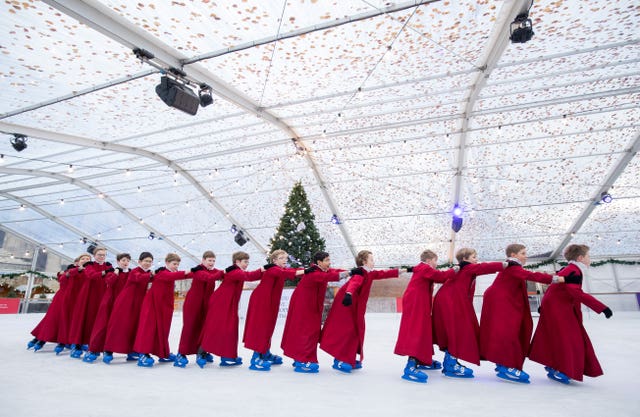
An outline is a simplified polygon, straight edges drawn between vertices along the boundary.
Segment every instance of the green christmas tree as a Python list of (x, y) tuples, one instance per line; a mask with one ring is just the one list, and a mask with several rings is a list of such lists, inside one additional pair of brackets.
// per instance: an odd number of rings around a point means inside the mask
[[(314, 223), (315, 217), (308, 202), (307, 195), (301, 183), (297, 181), (290, 193), (289, 198), (285, 206), (285, 212), (281, 219), (278, 227), (274, 236), (270, 241), (271, 252), (277, 249), (285, 250), (289, 255), (289, 264), (293, 267), (309, 266), (313, 256), (316, 252), (325, 250), (325, 240), (321, 237), (317, 228)], [(286, 285), (295, 285), (298, 281), (287, 281)]]

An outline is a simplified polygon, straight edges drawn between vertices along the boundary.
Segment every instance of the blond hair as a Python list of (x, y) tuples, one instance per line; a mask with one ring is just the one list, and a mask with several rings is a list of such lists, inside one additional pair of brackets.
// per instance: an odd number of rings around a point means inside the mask
[(359, 267), (363, 266), (367, 259), (369, 255), (372, 255), (372, 252), (368, 250), (361, 250), (357, 255), (355, 261), (356, 261), (356, 265)]
[(564, 257), (569, 261), (576, 261), (579, 256), (586, 256), (590, 250), (589, 246), (582, 244), (571, 244), (565, 248), (564, 253)]
[(438, 257), (436, 253), (430, 250), (425, 250), (421, 253), (420, 258), (421, 262), (426, 262), (430, 260), (435, 259), (437, 260)]
[(175, 253), (168, 253), (165, 258), (165, 262), (168, 263), (176, 261), (180, 263), (181, 259), (179, 255)]
[(518, 253), (524, 249), (526, 249), (525, 245), (514, 243), (515, 244), (510, 244), (506, 247), (505, 252), (506, 256), (509, 257)]
[(281, 249), (276, 249), (278, 250), (275, 250), (270, 254), (269, 259), (270, 262), (274, 262), (280, 255), (285, 254), (283, 255), (288, 255), (287, 252)]
[(473, 255), (477, 253), (475, 249), (471, 248), (462, 248), (457, 251), (456, 255), (455, 255), (458, 262), (463, 262), (465, 258), (468, 258)]
[(232, 254), (232, 261), (234, 265), (236, 262), (237, 261), (245, 260), (246, 259), (248, 260), (250, 257), (248, 253), (241, 251), (239, 251)]

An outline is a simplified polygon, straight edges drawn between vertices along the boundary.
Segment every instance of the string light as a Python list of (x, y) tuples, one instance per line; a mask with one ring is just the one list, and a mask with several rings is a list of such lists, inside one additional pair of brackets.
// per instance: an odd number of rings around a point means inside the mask
[(102, 199), (106, 198), (105, 197), (104, 193), (100, 192), (98, 195), (98, 198)]
[(63, 198), (61, 198), (59, 203), (61, 204), (59, 205), (64, 205), (65, 202)]
[(119, 225), (117, 228), (118, 231), (121, 231), (122, 230), (122, 226)]
[(73, 173), (74, 171), (73, 165), (70, 164), (68, 167), (67, 172), (69, 173)]
[(0, 154), (0, 163), (1, 165), (4, 161), (4, 157), (5, 158), (4, 154)]
[(137, 189), (138, 193), (141, 193), (143, 191), (141, 186), (138, 186)]
[(27, 207), (23, 204), (21, 204), (19, 208), (20, 211), (24, 211), (26, 208)]
[(126, 169), (125, 172), (125, 176), (129, 176), (131, 175), (131, 171), (130, 169)]

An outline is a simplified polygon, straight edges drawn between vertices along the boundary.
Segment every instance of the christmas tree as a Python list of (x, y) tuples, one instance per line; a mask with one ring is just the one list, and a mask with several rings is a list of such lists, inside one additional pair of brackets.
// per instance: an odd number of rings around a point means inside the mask
[[(307, 195), (301, 183), (297, 181), (291, 191), (287, 202), (285, 205), (285, 212), (281, 219), (278, 227), (274, 236), (270, 241), (271, 252), (277, 249), (285, 250), (289, 255), (289, 266), (294, 267), (310, 266), (312, 257), (316, 252), (325, 250), (325, 241), (320, 235), (314, 223), (315, 217), (308, 202)], [(286, 285), (295, 285), (297, 281), (287, 281)]]

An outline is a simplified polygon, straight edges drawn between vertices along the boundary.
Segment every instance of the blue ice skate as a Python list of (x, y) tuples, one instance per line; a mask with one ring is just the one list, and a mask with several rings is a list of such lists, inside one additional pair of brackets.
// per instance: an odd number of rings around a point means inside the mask
[(102, 361), (106, 364), (110, 364), (112, 362), (113, 358), (113, 356), (112, 352), (104, 352)]
[(221, 357), (220, 367), (221, 366), (225, 367), (230, 366), (237, 366), (242, 364), (242, 357), (230, 358)]
[(42, 349), (46, 342), (44, 341), (39, 341), (33, 346), (34, 352), (36, 352)]
[(35, 338), (28, 342), (27, 346), (27, 350), (29, 350), (33, 348), (38, 342), (38, 340), (39, 339)]
[(422, 370), (438, 370), (442, 369), (442, 363), (436, 360), (433, 360), (431, 364), (429, 365), (422, 363), (418, 363), (416, 367), (417, 369)]
[(251, 359), (251, 363), (249, 369), (257, 371), (270, 371), (271, 367), (271, 362), (265, 359), (263, 355), (258, 352), (254, 352)]
[(86, 352), (87, 351), (89, 350), (89, 346), (88, 344), (84, 344), (80, 346), (81, 350)]
[(338, 359), (334, 359), (334, 364), (333, 362), (332, 368), (344, 373), (350, 373), (353, 368), (350, 364), (347, 363), (342, 361), (338, 361)]
[(202, 357), (204, 357), (207, 363), (213, 363), (214, 361), (214, 355), (211, 354), (211, 353), (207, 353)]
[(187, 357), (179, 353), (175, 356), (174, 367), (176, 367), (185, 368), (186, 366), (189, 362)]
[(152, 357), (146, 354), (139, 356), (139, 358), (137, 364), (137, 366), (142, 367), (152, 367), (155, 361)]
[(294, 371), (300, 373), (318, 373), (319, 371), (319, 364), (314, 362), (302, 362), (294, 361)]
[(529, 375), (525, 372), (514, 368), (507, 368), (501, 365), (496, 365), (497, 372), (496, 376), (502, 379), (513, 382), (528, 384), (530, 383), (529, 379)]
[(283, 362), (283, 358), (277, 355), (272, 354), (269, 349), (264, 356), (263, 354), (263, 359), (268, 361), (273, 365), (281, 365)]
[(141, 355), (139, 353), (135, 352), (131, 352), (127, 354), (126, 362), (127, 361), (138, 361)]
[(176, 356), (174, 353), (170, 353), (168, 357), (164, 358), (159, 358), (158, 361), (159, 363), (174, 362), (175, 362), (176, 358)]
[(547, 376), (548, 378), (566, 385), (570, 384), (570, 379), (568, 376), (561, 372), (549, 367), (545, 367), (545, 370), (547, 370)]
[(422, 383), (426, 383), (428, 378), (427, 374), (417, 369), (416, 365), (418, 365), (414, 359), (409, 359), (404, 369), (404, 372), (401, 378), (413, 382)]
[(354, 370), (362, 369), (363, 365), (362, 367), (362, 362), (360, 360), (356, 360), (355, 365)]
[(473, 378), (474, 376), (472, 370), (458, 363), (457, 359), (449, 354), (448, 351), (445, 351), (445, 356), (442, 371), (443, 374), (448, 377), (459, 378)]
[(94, 352), (88, 351), (90, 352), (86, 352), (83, 358), (83, 362), (89, 363), (93, 363), (98, 357), (100, 354), (101, 353)]
[(82, 357), (83, 351), (79, 345), (72, 345), (70, 353), (70, 357), (73, 358), (79, 359)]
[(54, 347), (54, 352), (58, 355), (65, 349), (65, 345), (60, 343)]

